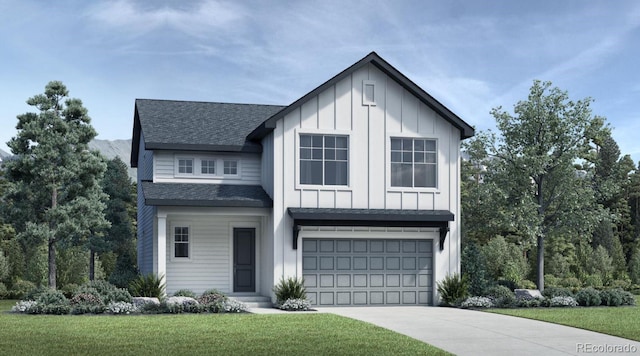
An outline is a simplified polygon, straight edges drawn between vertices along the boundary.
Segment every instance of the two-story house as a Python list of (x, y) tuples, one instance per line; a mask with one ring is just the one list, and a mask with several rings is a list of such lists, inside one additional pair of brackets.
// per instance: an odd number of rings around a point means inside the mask
[(136, 99), (131, 165), (138, 168), (138, 263), (141, 272), (165, 275), (167, 294), (185, 288), (198, 293), (213, 287), (233, 295), (260, 295), (273, 298), (272, 288), (284, 277), (304, 277), (308, 296), (315, 305), (433, 305), (437, 300), (436, 282), (460, 269), (460, 142), (474, 134), (473, 128), (373, 52), (288, 106), (152, 100)]

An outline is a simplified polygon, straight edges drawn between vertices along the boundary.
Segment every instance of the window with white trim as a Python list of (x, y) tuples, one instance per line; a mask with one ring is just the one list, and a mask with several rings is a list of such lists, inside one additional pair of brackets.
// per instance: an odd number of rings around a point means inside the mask
[(193, 159), (178, 159), (178, 173), (181, 174), (193, 174)]
[(189, 226), (174, 226), (174, 257), (179, 258), (189, 258)]
[(340, 135), (301, 134), (299, 147), (300, 151), (299, 173), (300, 184), (317, 185), (348, 185), (348, 136)]
[(237, 175), (238, 173), (238, 161), (236, 160), (224, 160), (224, 175)]
[(408, 138), (391, 138), (391, 187), (437, 188), (437, 143), (435, 139)]
[(216, 161), (211, 159), (203, 159), (200, 161), (201, 165), (201, 174), (214, 175), (216, 174)]

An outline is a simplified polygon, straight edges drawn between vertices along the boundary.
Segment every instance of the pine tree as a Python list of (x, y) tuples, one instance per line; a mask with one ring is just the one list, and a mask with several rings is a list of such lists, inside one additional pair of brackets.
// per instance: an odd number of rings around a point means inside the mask
[(96, 135), (86, 111), (79, 99), (68, 98), (68, 91), (62, 82), (52, 81), (47, 84), (44, 92), (27, 100), (27, 104), (37, 109), (37, 113), (30, 112), (18, 116), (17, 135), (7, 143), (16, 159), (6, 163), (7, 179), (15, 184), (7, 196), (11, 203), (12, 215), (21, 217), (16, 228), (21, 239), (33, 241), (36, 246), (45, 242), (48, 258), (48, 286), (56, 289), (56, 250), (59, 246), (78, 245), (86, 241), (92, 230), (98, 231), (109, 224), (104, 218), (104, 198), (99, 183), (105, 168), (99, 153), (90, 151), (87, 145)]

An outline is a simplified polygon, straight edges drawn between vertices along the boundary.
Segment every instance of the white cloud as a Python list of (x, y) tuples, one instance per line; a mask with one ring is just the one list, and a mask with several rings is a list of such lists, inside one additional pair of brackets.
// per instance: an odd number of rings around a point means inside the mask
[(155, 8), (147, 6), (128, 0), (102, 2), (89, 8), (86, 14), (89, 18), (116, 31), (126, 32), (137, 35), (164, 28), (176, 30), (194, 37), (202, 38), (217, 31), (225, 31), (237, 27), (238, 23), (245, 17), (245, 10), (240, 6), (234, 3), (211, 0), (206, 0), (191, 6), (184, 6), (179, 8), (166, 5), (162, 7)]

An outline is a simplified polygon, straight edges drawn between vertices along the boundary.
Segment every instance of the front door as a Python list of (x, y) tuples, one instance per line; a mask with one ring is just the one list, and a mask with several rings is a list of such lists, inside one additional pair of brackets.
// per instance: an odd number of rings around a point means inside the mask
[(255, 292), (255, 228), (234, 228), (233, 233), (233, 248), (234, 254), (233, 258), (234, 278), (234, 292)]

